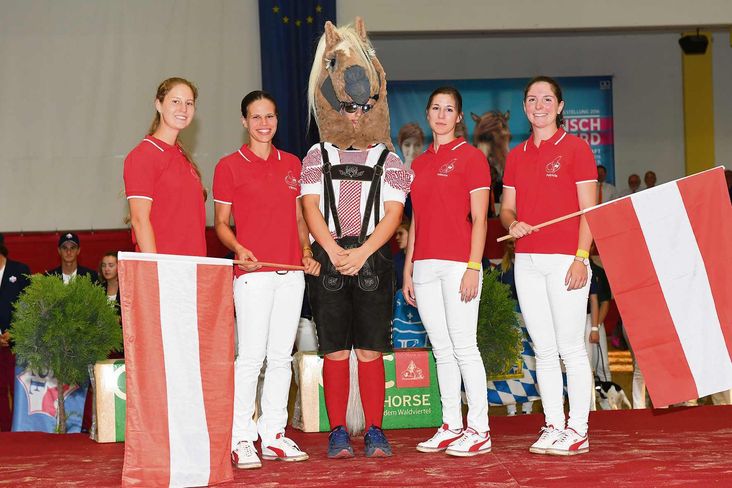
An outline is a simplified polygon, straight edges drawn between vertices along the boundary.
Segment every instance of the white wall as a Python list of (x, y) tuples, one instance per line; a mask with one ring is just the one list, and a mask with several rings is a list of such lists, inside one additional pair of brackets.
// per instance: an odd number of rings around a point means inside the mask
[[(153, 101), (158, 83), (169, 76), (183, 76), (197, 84), (200, 94), (195, 121), (181, 136), (200, 165), (206, 184), (210, 186), (214, 165), (223, 154), (230, 153), (242, 143), (239, 104), (246, 92), (261, 87), (257, 1), (253, 0), (170, 0), (109, 2), (89, 0), (5, 0), (0, 6), (0, 187), (0, 231), (121, 228), (127, 209), (121, 194), (123, 158), (146, 133), (154, 113)], [(209, 216), (214, 214), (209, 201)]]
[(732, 23), (732, 10), (729, 0), (555, 0), (548, 2), (539, 2), (535, 0), (474, 0), (422, 0), (337, 0), (337, 15), (339, 23), (349, 23), (356, 16), (362, 16), (371, 32), (388, 33), (458, 32), (517, 32), (559, 30), (567, 31), (609, 29), (636, 30), (650, 28), (673, 28), (681, 31), (688, 27), (694, 28), (729, 27)]
[[(120, 228), (126, 211), (121, 178), (123, 156), (142, 138), (153, 116), (153, 94), (160, 80), (178, 74), (198, 84), (200, 96), (195, 123), (183, 135), (210, 186), (215, 162), (242, 142), (238, 105), (243, 94), (261, 86), (257, 1), (253, 0), (172, 0), (105, 2), (90, 0), (0, 0), (0, 232), (43, 230)], [(697, 0), (693, 12), (685, 10), (686, 0), (649, 0), (636, 10), (626, 9), (629, 1), (604, 2), (604, 17), (579, 0), (558, 0), (548, 9), (538, 9), (535, 2), (518, 0), (508, 10), (505, 3), (492, 0), (453, 0), (447, 10), (442, 1), (338, 0), (338, 21), (349, 21), (359, 13), (374, 32), (374, 42), (391, 79), (479, 78), (528, 77), (540, 72), (560, 76), (614, 74), (616, 167), (620, 182), (630, 173), (654, 169), (662, 182), (684, 174), (680, 54), (675, 33), (646, 31), (633, 33), (517, 34), (517, 30), (560, 28), (569, 25), (585, 28), (626, 25), (677, 26), (703, 22), (732, 23), (728, 0)], [(728, 92), (732, 79), (732, 51), (728, 32), (717, 31), (714, 41), (715, 128), (717, 160), (732, 165), (732, 99)], [(482, 31), (494, 31), (494, 35), (455, 36), (462, 23)], [(440, 38), (436, 31), (454, 32)], [(209, 200), (209, 223), (213, 214)]]

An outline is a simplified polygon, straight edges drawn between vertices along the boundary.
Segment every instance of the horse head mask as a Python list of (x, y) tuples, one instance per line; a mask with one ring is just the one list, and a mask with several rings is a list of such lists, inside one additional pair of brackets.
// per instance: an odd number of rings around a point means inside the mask
[[(308, 89), (308, 104), (319, 128), (321, 141), (327, 141), (343, 149), (365, 149), (377, 143), (385, 143), (390, 150), (394, 150), (391, 140), (385, 73), (368, 38), (363, 20), (357, 17), (354, 26), (336, 27), (329, 20), (325, 25), (325, 31), (319, 41), (310, 75)], [(355, 125), (345, 116), (344, 111), (362, 110), (362, 114)]]

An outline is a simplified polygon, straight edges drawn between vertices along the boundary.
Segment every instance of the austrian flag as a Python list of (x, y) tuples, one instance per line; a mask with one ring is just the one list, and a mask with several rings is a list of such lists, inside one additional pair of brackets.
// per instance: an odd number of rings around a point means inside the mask
[(122, 486), (204, 486), (233, 479), (230, 457), (233, 404), (234, 317), (231, 260), (124, 252), (119, 254), (119, 274), (125, 351), (127, 403), (124, 464)]
[(732, 388), (732, 209), (722, 167), (713, 169), (656, 187), (589, 209), (585, 214), (598, 248), (632, 347), (645, 378), (654, 406), (659, 407), (692, 399)]

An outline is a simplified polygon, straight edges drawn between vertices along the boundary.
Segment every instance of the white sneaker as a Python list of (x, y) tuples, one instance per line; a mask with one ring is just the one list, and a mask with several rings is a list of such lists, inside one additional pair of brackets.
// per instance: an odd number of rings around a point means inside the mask
[(257, 454), (257, 451), (252, 441), (240, 441), (232, 452), (231, 454), (232, 462), (237, 468), (244, 469), (252, 469), (261, 468), (261, 462)]
[(529, 449), (530, 453), (543, 454), (547, 454), (547, 451), (562, 434), (563, 430), (556, 429), (551, 425), (542, 427), (540, 435), (538, 439)]
[(449, 455), (461, 457), (469, 457), (490, 452), (491, 450), (491, 442), (490, 433), (480, 434), (471, 428), (467, 428), (459, 439), (451, 443), (447, 448), (445, 452)]
[(269, 442), (265, 445), (263, 441), (262, 454), (262, 458), (266, 460), (278, 460), (290, 462), (302, 461), (306, 460), (310, 457), (299, 448), (295, 442), (285, 436), (284, 433), (278, 433), (273, 441)]
[(587, 434), (583, 435), (578, 434), (573, 428), (568, 428), (563, 431), (561, 436), (547, 449), (547, 454), (554, 455), (560, 455), (564, 456), (575, 455), (589, 452), (589, 440)]
[(463, 434), (463, 429), (454, 430), (450, 430), (447, 424), (443, 424), (431, 438), (425, 441), (419, 443), (416, 447), (417, 451), (430, 453), (443, 451), (453, 442), (461, 438)]

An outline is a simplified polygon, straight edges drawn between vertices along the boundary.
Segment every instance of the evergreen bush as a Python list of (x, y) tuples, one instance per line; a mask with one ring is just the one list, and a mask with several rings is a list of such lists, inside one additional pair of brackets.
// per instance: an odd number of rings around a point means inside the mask
[(507, 373), (511, 367), (517, 364), (521, 364), (522, 340), (522, 333), (515, 313), (516, 307), (516, 302), (511, 296), (510, 286), (499, 282), (500, 271), (494, 269), (484, 273), (480, 302), (477, 335), (477, 343), (482, 356), (487, 376), (494, 377)]
[(63, 385), (78, 385), (88, 381), (88, 366), (108, 357), (110, 351), (120, 351), (122, 346), (122, 332), (115, 308), (109, 301), (102, 287), (92, 282), (88, 276), (77, 276), (66, 286), (60, 277), (36, 274), (30, 277), (30, 284), (21, 295), (15, 305), (15, 312), (11, 333), (14, 343), (14, 350), (20, 361), (35, 371), (52, 371), (58, 382), (57, 432), (66, 433), (66, 416), (64, 406)]

